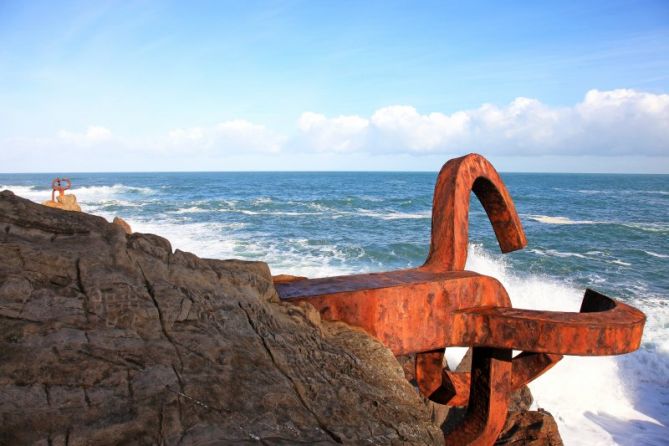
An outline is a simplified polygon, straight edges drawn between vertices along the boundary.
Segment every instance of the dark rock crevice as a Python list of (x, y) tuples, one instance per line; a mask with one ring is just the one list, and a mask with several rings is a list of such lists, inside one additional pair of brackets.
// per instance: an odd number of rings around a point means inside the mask
[(257, 335), (266, 352), (274, 365), (292, 386), (304, 408), (312, 414), (319, 427), (326, 433), (337, 443), (342, 443), (341, 439), (327, 427), (324, 421), (307, 402), (300, 388), (295, 381), (284, 368), (281, 364), (277, 362), (273, 352), (264, 336), (260, 332), (249, 313), (244, 307), (242, 303), (238, 305), (246, 315), (249, 325)]
[[(154, 287), (150, 282), (139, 262), (135, 262), (137, 267), (141, 274), (144, 281), (144, 285), (157, 312), (160, 325), (163, 334), (173, 347), (177, 358), (181, 368), (183, 371), (183, 360), (178, 347), (174, 340), (167, 330), (164, 317), (156, 296)], [(176, 376), (183, 392), (183, 384), (180, 376), (173, 364), (172, 366)]]

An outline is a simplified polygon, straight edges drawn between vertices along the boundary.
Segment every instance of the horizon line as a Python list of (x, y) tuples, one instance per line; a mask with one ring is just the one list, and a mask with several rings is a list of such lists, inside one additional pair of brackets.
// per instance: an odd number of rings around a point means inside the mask
[[(438, 173), (440, 169), (435, 170), (212, 170), (156, 171), (82, 171), (58, 172), (52, 171), (30, 172), (0, 172), (0, 175), (37, 175), (50, 174), (54, 175), (73, 174), (187, 174), (210, 173)], [(556, 171), (552, 172), (542, 171), (505, 171), (499, 170), (499, 174), (540, 174), (551, 175), (555, 174), (559, 175), (568, 174), (603, 175), (669, 175), (669, 172), (654, 173), (644, 172), (582, 172)]]

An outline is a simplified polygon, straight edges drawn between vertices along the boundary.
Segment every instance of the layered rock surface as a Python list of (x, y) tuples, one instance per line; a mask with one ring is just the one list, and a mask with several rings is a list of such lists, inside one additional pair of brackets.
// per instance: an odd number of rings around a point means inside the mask
[(392, 353), (364, 333), (339, 323), (323, 323), (311, 307), (296, 307), (278, 302), (266, 263), (208, 260), (172, 248), (167, 240), (151, 234), (126, 234), (122, 228), (92, 215), (60, 211), (35, 204), (4, 191), (0, 195), (0, 444), (300, 444), (364, 443), (369, 444), (439, 444), (443, 441), (440, 430), (431, 422), (428, 410), (404, 376)]

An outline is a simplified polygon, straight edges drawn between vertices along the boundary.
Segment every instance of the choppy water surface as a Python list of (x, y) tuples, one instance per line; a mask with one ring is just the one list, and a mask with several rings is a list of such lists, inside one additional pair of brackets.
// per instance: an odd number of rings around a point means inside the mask
[[(472, 201), (469, 268), (501, 279), (517, 307), (578, 311), (583, 289), (588, 286), (636, 305), (649, 316), (641, 350), (628, 356), (597, 358), (567, 358), (531, 385), (537, 405), (554, 413), (567, 444), (666, 445), (669, 420), (669, 175), (506, 174), (502, 176), (513, 197), (530, 241), (525, 250), (501, 256), (491, 228), (479, 203)], [(311, 277), (402, 268), (420, 265), (427, 255), (435, 173), (190, 173), (70, 174), (83, 210), (111, 219), (118, 214), (128, 221), (135, 231), (156, 233), (169, 239), (174, 247), (206, 257), (256, 259), (268, 261), (274, 273), (292, 273)], [(0, 189), (8, 188), (25, 197), (38, 201), (49, 199), (51, 175), (33, 174), (0, 175)], [(457, 351), (449, 352), (449, 358), (456, 361)]]

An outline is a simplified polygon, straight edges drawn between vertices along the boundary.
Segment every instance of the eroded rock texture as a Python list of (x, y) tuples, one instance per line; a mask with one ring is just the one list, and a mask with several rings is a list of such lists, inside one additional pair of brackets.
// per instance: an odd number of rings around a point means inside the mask
[(29, 202), (6, 191), (0, 194), (0, 444), (9, 444), (289, 444), (442, 444), (441, 430), (431, 422), (429, 410), (406, 379), (393, 354), (366, 334), (341, 324), (321, 322), (318, 314), (309, 307), (294, 307), (278, 302), (266, 264), (258, 262), (206, 260), (171, 248), (169, 241), (151, 234), (126, 234), (122, 228), (95, 216), (52, 209)]
[(539, 411), (510, 411), (506, 424), (495, 445), (518, 446), (563, 446), (561, 438), (559, 434), (557, 425), (551, 414), (540, 409)]

